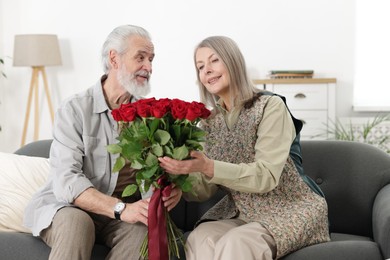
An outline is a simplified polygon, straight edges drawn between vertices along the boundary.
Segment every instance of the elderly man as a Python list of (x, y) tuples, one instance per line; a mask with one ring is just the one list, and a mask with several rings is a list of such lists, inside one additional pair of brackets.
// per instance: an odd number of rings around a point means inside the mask
[[(32, 230), (33, 235), (41, 237), (52, 249), (49, 259), (90, 259), (94, 242), (98, 240), (110, 247), (109, 259), (139, 259), (139, 250), (147, 229), (148, 207), (149, 199), (142, 199), (138, 192), (124, 201), (121, 197), (122, 191), (129, 183), (135, 183), (135, 170), (126, 167), (118, 173), (113, 173), (112, 168), (116, 159), (114, 155), (108, 153), (106, 149), (107, 144), (115, 143), (118, 132), (117, 124), (111, 114), (111, 110), (117, 108), (122, 104), (134, 101), (150, 92), (149, 80), (152, 70), (152, 62), (154, 58), (154, 47), (148, 32), (141, 27), (129, 25), (116, 27), (108, 36), (102, 48), (102, 59), (105, 73), (95, 85), (65, 101), (56, 113), (53, 135), (53, 141), (50, 153), (51, 174), (47, 183), (33, 198), (26, 210), (25, 225)], [(174, 189), (169, 197), (163, 199), (169, 211), (179, 202), (182, 192), (178, 189)]]

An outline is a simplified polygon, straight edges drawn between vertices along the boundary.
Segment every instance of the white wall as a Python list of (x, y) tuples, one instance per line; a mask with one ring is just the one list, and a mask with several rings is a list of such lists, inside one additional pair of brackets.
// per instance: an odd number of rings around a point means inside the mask
[[(71, 0), (66, 1), (46, 0), (0, 0), (0, 56), (13, 56), (14, 34), (45, 33), (58, 34), (63, 61), (63, 65), (59, 67), (47, 67), (50, 89), (55, 109), (64, 98), (93, 85), (102, 74), (100, 59), (100, 48), (105, 38), (114, 27), (124, 24), (134, 24), (142, 26), (151, 33), (155, 46), (156, 56), (153, 69), (151, 96), (160, 97), (181, 98), (187, 100), (198, 100), (198, 92), (195, 83), (196, 78), (192, 62), (193, 48), (202, 39), (211, 35), (225, 35), (233, 38), (239, 45), (246, 58), (247, 64), (252, 78), (264, 78), (270, 69), (313, 69), (317, 77), (337, 77), (337, 116), (348, 116), (352, 114), (354, 45), (355, 7), (354, 0), (298, 0), (294, 1), (280, 0), (242, 0), (238, 1), (226, 0), (144, 0), (140, 1), (124, 0), (85, 0), (81, 1)], [(8, 75), (8, 79), (0, 79), (0, 114), (0, 120), (3, 130), (0, 134), (0, 151), (13, 152), (20, 146), (24, 117), (31, 74), (31, 68), (12, 67), (12, 59), (6, 57), (5, 71)], [(51, 138), (51, 123), (46, 101), (42, 99), (40, 106), (41, 110), (40, 139)], [(29, 125), (28, 142), (32, 141), (33, 125)], [(31, 113), (30, 123), (34, 120)]]

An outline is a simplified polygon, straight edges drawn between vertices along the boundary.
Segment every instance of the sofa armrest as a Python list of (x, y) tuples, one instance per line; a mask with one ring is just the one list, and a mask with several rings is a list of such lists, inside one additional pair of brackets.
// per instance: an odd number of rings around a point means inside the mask
[(379, 245), (382, 253), (385, 259), (390, 258), (390, 183), (381, 189), (378, 193), (374, 202), (373, 211), (373, 233), (374, 239)]

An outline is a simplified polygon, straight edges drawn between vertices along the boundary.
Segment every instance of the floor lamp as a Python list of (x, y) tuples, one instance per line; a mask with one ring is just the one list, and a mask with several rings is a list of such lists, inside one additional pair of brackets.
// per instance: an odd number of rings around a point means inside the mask
[(54, 113), (49, 90), (47, 80), (45, 69), (45, 66), (50, 66), (61, 65), (61, 57), (59, 47), (58, 39), (56, 35), (48, 34), (30, 34), (26, 35), (15, 35), (13, 66), (27, 66), (32, 67), (32, 74), (29, 91), (25, 118), (21, 143), (22, 147), (25, 144), (30, 112), (33, 98), (34, 96), (34, 108), (35, 112), (34, 119), (34, 140), (38, 140), (39, 130), (39, 75), (41, 74), (43, 80), (43, 84), (46, 95), (52, 122), (54, 121)]

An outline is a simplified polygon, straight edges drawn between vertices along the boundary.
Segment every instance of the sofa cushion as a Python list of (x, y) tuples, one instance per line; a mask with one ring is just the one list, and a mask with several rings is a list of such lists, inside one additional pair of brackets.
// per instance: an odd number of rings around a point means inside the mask
[(383, 260), (378, 244), (370, 241), (349, 240), (347, 241), (334, 241), (323, 243), (317, 244), (303, 248), (288, 255), (280, 259), (282, 260), (313, 260), (346, 259), (373, 260)]
[[(30, 234), (23, 233), (9, 232), (0, 232), (0, 253), (1, 251), (0, 259), (9, 259), (14, 260), (19, 259), (40, 260), (49, 258), (50, 250), (51, 250), (40, 238), (34, 237)], [(101, 244), (95, 244), (92, 253), (91, 260), (105, 260), (109, 252), (109, 248)]]
[(4, 153), (0, 152), (0, 199), (0, 231), (14, 231), (30, 233), (30, 231), (22, 225), (24, 210), (28, 202), (32, 196), (45, 182), (49, 173), (49, 162), (47, 158), (26, 156), (8, 153)]

